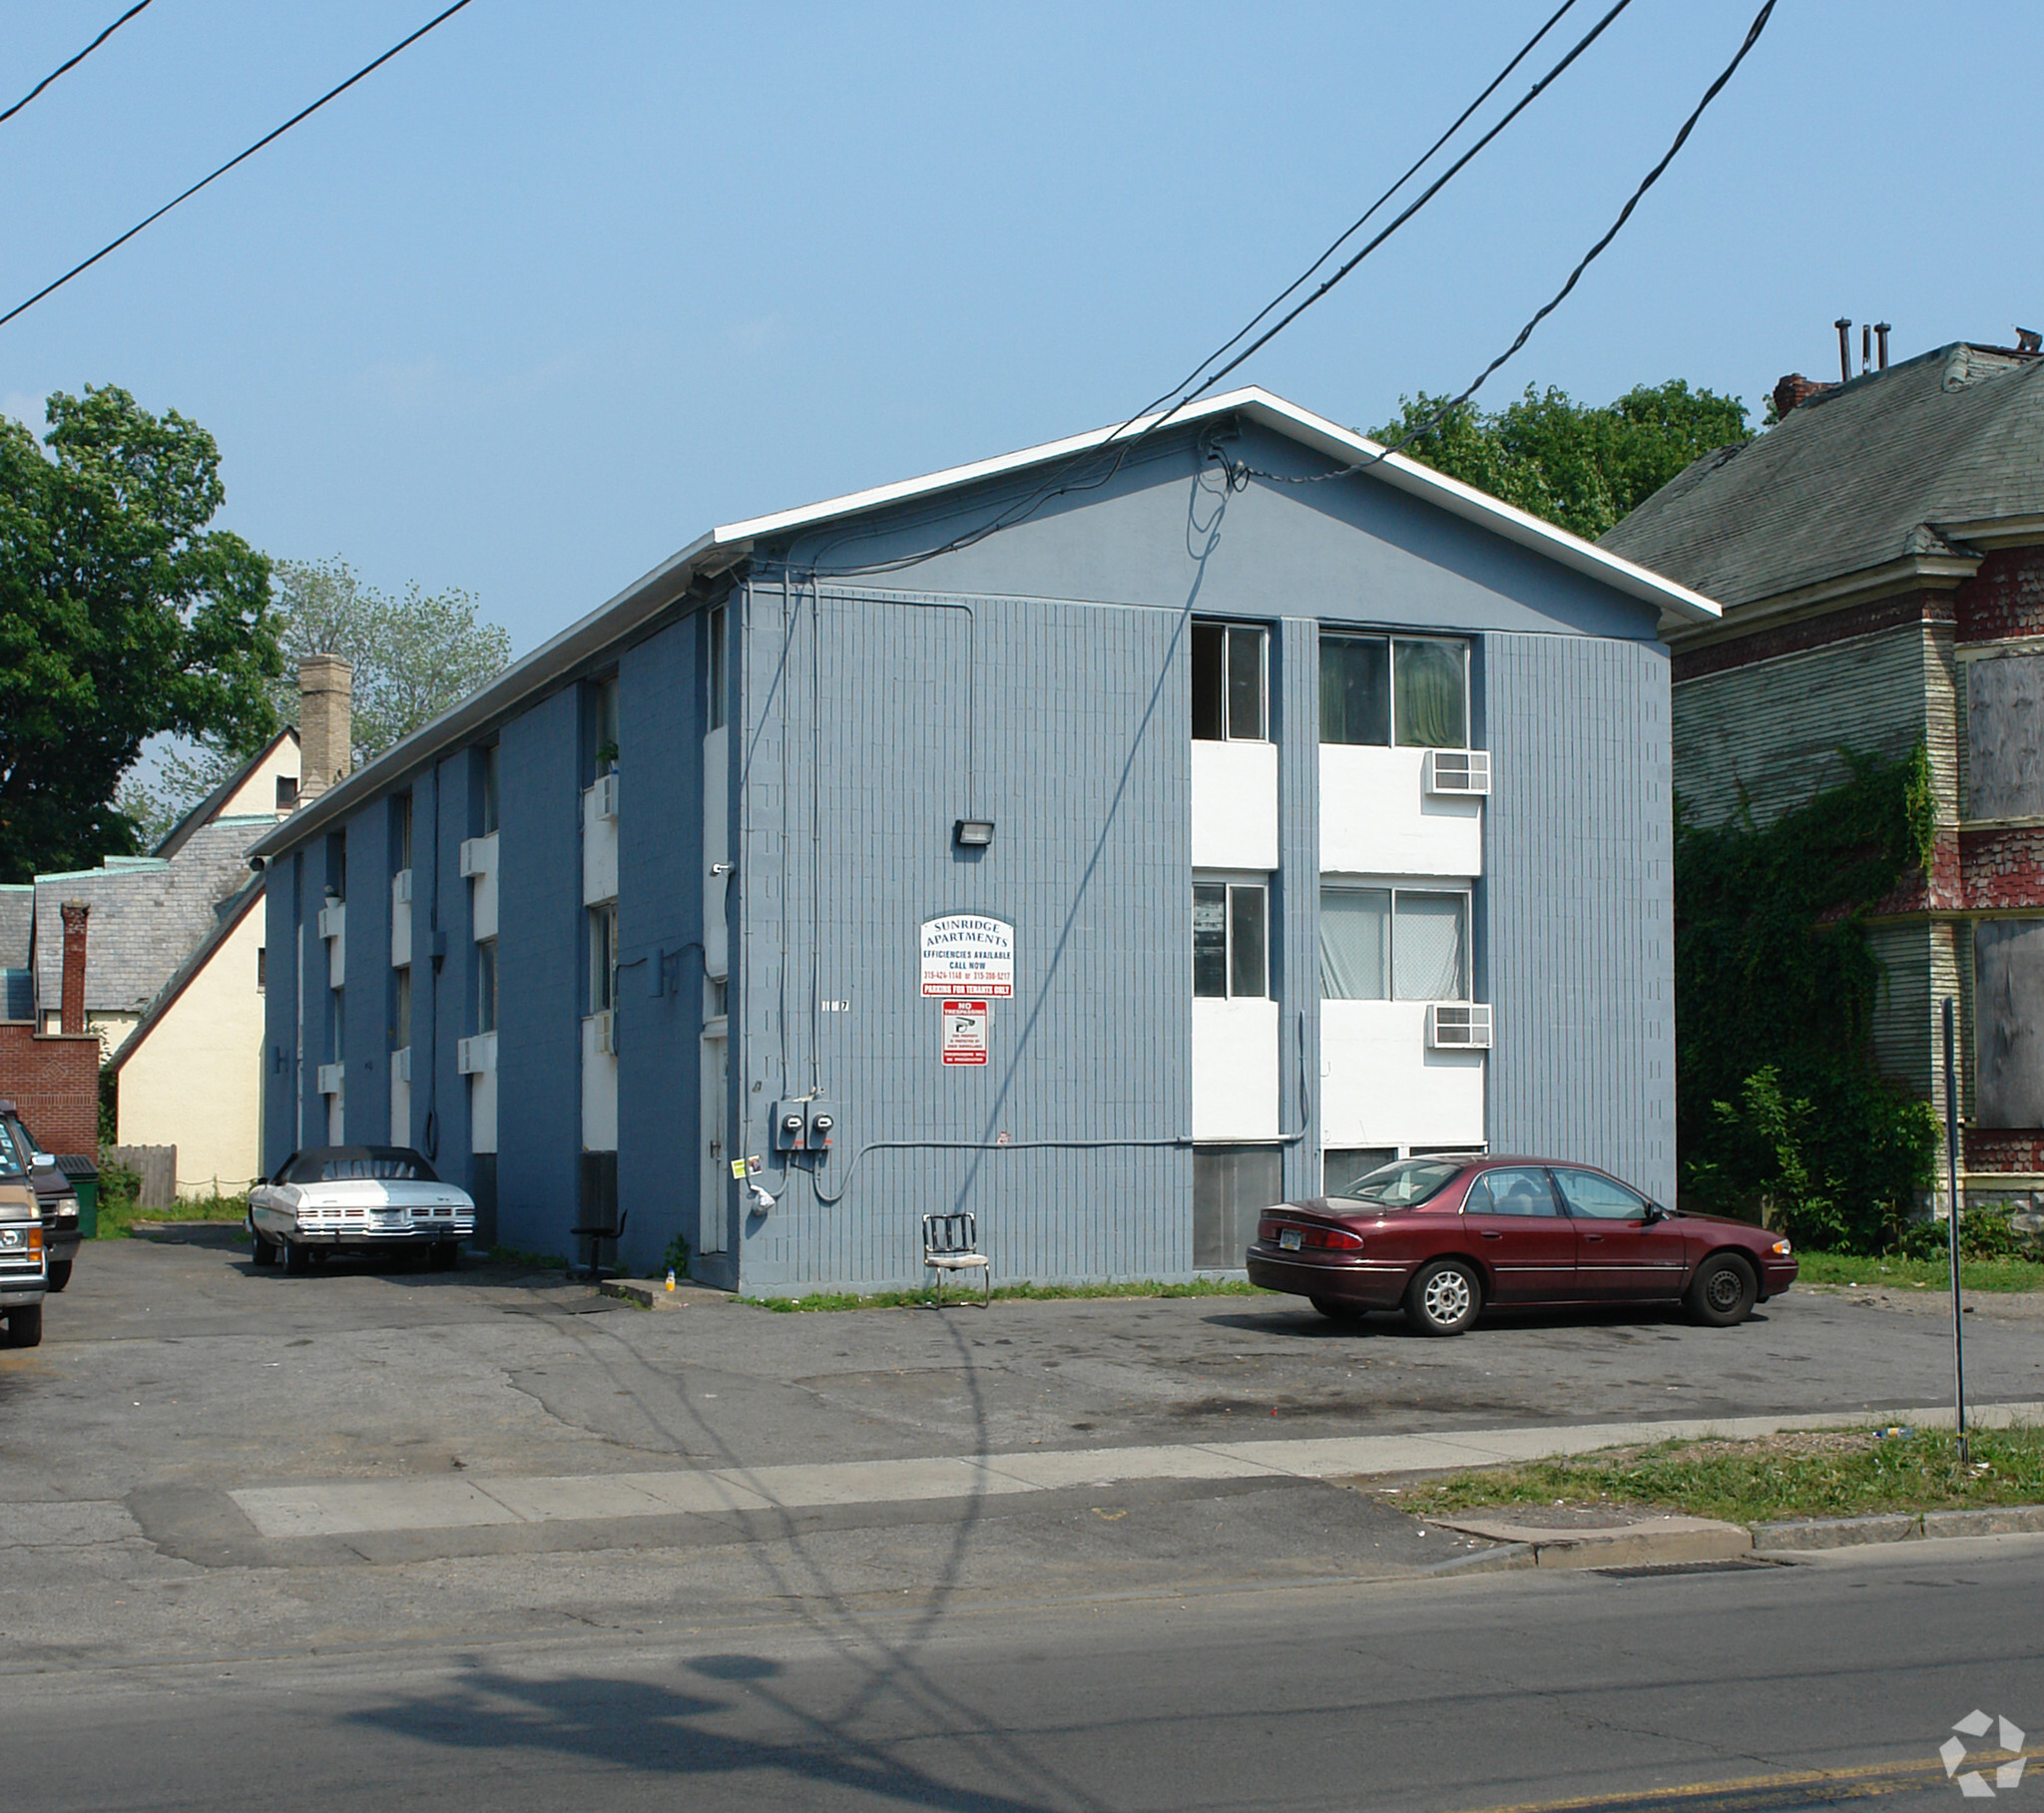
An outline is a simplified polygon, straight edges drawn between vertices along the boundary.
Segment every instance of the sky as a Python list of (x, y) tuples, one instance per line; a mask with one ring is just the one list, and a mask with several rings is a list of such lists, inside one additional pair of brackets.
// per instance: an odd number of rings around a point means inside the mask
[[(711, 527), (1117, 422), (1172, 385), (1342, 230), (1499, 70), (1556, 0), (1302, 5), (705, 5), (477, 0), (399, 58), (0, 332), (0, 412), (40, 425), (46, 395), (109, 382), (201, 422), (220, 442), (228, 501), (219, 521), (277, 558), (345, 558), (372, 587), (467, 590), (525, 653)], [(1497, 407), (1531, 382), (1596, 402), (1673, 376), (1746, 398), (1757, 422), (1780, 375), (1836, 376), (1835, 317), (1892, 321), (1894, 357), (2044, 324), (2044, 236), (2032, 230), (2040, 41), (2028, 5), (1781, 2), (1764, 38), (1619, 239), (1483, 396)], [(1742, 39), (1759, 0), (1636, 0), (1594, 47), (1398, 235), (1237, 376), (1363, 430), (1392, 418), (1401, 394), (1458, 390), (1506, 343), (1605, 227)], [(4, 311), (430, 18), (435, 0), (159, 0), (0, 130), (7, 217)], [(19, 97), (125, 9), (126, 0), (0, 0), (0, 106)], [(1572, 42), (1607, 3), (1589, 0), (1555, 36)]]

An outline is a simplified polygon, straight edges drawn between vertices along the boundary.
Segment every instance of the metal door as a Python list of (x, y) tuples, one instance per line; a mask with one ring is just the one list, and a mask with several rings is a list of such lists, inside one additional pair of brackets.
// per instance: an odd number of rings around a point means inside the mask
[(721, 1254), (728, 1250), (728, 1209), (731, 1198), (731, 1175), (728, 1150), (729, 1094), (728, 1037), (720, 1035), (706, 1035), (702, 1040), (700, 1129), (703, 1147), (700, 1185), (697, 1251), (706, 1254)]

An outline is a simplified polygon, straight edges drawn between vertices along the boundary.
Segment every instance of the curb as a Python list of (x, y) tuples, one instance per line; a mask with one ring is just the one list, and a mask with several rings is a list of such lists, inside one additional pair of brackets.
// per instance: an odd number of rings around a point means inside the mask
[(1967, 1510), (1952, 1510), (1910, 1514), (1888, 1514), (1856, 1518), (1800, 1520), (1755, 1525), (1751, 1531), (1755, 1550), (1763, 1552), (1806, 1552), (1876, 1544), (2044, 1532), (2044, 1504)]
[(1489, 1563), (1493, 1569), (1516, 1568), (1581, 1571), (1617, 1567), (1662, 1566), (1736, 1561), (1752, 1554), (1756, 1536), (1745, 1527), (1712, 1519), (1654, 1519), (1632, 1526), (1538, 1532), (1497, 1520), (1473, 1520), (1461, 1523), (1427, 1520), (1439, 1528), (1501, 1544), (1501, 1548), (1462, 1561), (1462, 1571), (1486, 1572), (1474, 1564)]
[(609, 1278), (599, 1281), (598, 1288), (600, 1294), (629, 1302), (640, 1309), (653, 1310), (679, 1309), (693, 1304), (731, 1301), (732, 1293), (693, 1283), (678, 1283), (673, 1291), (668, 1290), (664, 1280), (648, 1280), (625, 1278)]

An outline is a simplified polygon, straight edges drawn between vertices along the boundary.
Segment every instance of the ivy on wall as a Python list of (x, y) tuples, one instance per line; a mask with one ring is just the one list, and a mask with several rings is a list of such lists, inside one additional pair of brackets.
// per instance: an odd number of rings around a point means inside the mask
[(1891, 1245), (1933, 1172), (1938, 1124), (1931, 1106), (1884, 1081), (1874, 1068), (1871, 1033), (1883, 970), (1868, 945), (1863, 919), (1874, 904), (1930, 861), (1934, 820), (1928, 758), (1921, 745), (1899, 762), (1842, 751), (1851, 777), (1764, 828), (1746, 807), (1723, 827), (1687, 825), (1678, 800), (1675, 863), (1678, 1132), (1684, 1203), (1708, 1211), (1763, 1217), (1804, 1244), (1870, 1253)]

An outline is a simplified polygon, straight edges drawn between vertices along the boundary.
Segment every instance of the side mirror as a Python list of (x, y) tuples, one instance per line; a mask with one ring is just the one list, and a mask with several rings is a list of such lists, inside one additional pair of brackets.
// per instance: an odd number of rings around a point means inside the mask
[(38, 1168), (56, 1168), (57, 1160), (53, 1155), (38, 1150), (31, 1153), (31, 1165)]
[(1652, 1225), (1663, 1219), (1669, 1218), (1669, 1211), (1656, 1203), (1649, 1201), (1646, 1205), (1644, 1219), (1645, 1225)]

